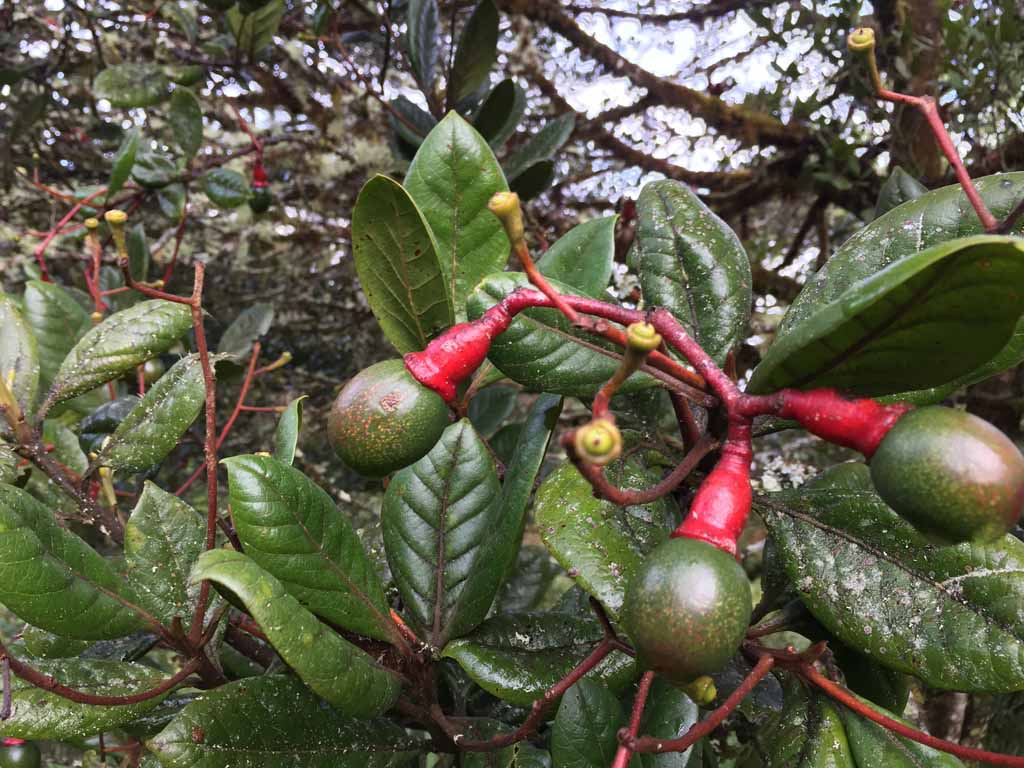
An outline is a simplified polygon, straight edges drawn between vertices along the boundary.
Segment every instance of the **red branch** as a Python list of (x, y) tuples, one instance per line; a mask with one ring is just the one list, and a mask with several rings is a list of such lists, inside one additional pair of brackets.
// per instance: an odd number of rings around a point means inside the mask
[[(628, 739), (635, 739), (638, 734), (643, 713), (655, 676), (655, 672), (647, 671), (641, 678), (634, 701), (629, 725), (624, 736)], [(611, 768), (627, 768), (632, 752), (628, 746), (620, 743), (614, 759)]]

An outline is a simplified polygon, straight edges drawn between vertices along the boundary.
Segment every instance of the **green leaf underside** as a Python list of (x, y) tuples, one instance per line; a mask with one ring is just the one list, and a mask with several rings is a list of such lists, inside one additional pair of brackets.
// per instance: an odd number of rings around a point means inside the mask
[(356, 269), (368, 302), (386, 337), (402, 354), (422, 349), (436, 332), (453, 324), (453, 315), (445, 276), (438, 258), (439, 248), (425, 220), (411, 197), (396, 181), (384, 176), (374, 176), (361, 190), (352, 215), (353, 249)]
[(281, 657), (310, 688), (344, 714), (352, 717), (371, 718), (381, 714), (392, 706), (400, 693), (400, 681), (394, 674), (377, 664), (372, 657), (321, 623), (290, 594), (279, 581), (244, 554), (227, 550), (212, 550), (202, 555), (192, 573), (192, 580), (208, 579), (226, 588), (242, 601)]
[(165, 729), (147, 743), (165, 768), (232, 768), (258, 765), (264, 768), (394, 768), (414, 758), (423, 745), (399, 726), (385, 720), (352, 720), (343, 717), (327, 706), (294, 678), (278, 675), (237, 681), (208, 692), (182, 709)]
[(905, 203), (916, 199), (928, 193), (929, 189), (897, 165), (892, 171), (880, 190), (874, 213), (876, 218)]
[(169, 627), (175, 617), (182, 617), (184, 627), (189, 625), (199, 588), (189, 585), (189, 575), (196, 561), (205, 548), (205, 522), (194, 509), (177, 497), (147, 481), (125, 528), (125, 554), (127, 565), (127, 576), (142, 605)]
[(501, 491), (492, 457), (468, 420), (464, 419), (447, 428), (434, 448), (419, 461), (395, 474), (386, 491), (382, 508), (382, 529), (388, 561), (406, 609), (431, 644), (440, 649), (449, 639), (469, 632), (485, 618), (498, 587), (495, 579), (480, 573), (495, 568), (494, 560), (488, 556), (499, 520), (495, 500)]
[(202, 109), (195, 95), (185, 87), (178, 87), (173, 91), (168, 117), (175, 139), (188, 159), (193, 158), (202, 144), (203, 128)]
[[(471, 635), (449, 643), (442, 655), (455, 660), (474, 681), (492, 695), (519, 706), (528, 706), (569, 672), (590, 653), (603, 636), (603, 631), (596, 620), (555, 613), (501, 614), (486, 621)], [(636, 666), (632, 659), (616, 651), (602, 661), (589, 677), (602, 681), (615, 691), (620, 692), (636, 676)]]
[[(581, 397), (592, 397), (618, 367), (618, 354), (610, 346), (590, 335), (578, 335), (571, 330), (567, 320), (556, 309), (531, 309), (517, 315), (509, 328), (492, 342), (488, 359), (506, 376), (531, 390)], [(530, 286), (526, 275), (519, 273), (497, 273), (487, 276), (476, 288), (467, 303), (469, 319), (477, 318), (517, 288)], [(618, 390), (624, 393), (655, 386), (657, 380), (643, 372), (634, 375)], [(579, 292), (555, 280), (551, 280), (552, 285), (563, 294), (575, 295)]]
[(259, 340), (267, 334), (272, 325), (274, 317), (274, 309), (272, 304), (259, 302), (251, 305), (242, 310), (221, 336), (218, 344), (217, 351), (230, 356), (240, 362), (249, 355), (255, 342)]
[(488, 202), (494, 193), (508, 189), (504, 176), (487, 142), (458, 114), (451, 112), (433, 129), (423, 142), (408, 170), (405, 181), (406, 190), (422, 212), (436, 240), (438, 260), (444, 276), (446, 291), (457, 320), (465, 319), (466, 298), (481, 279), (505, 267), (509, 254), (509, 244), (500, 221), (488, 210)]
[(124, 63), (106, 68), (96, 75), (93, 85), (94, 95), (98, 98), (108, 100), (112, 106), (121, 108), (150, 107), (166, 98), (169, 83), (160, 65), (149, 63)]
[(140, 132), (135, 128), (126, 133), (114, 157), (110, 176), (107, 185), (106, 200), (112, 200), (129, 178), (136, 159), (140, 138)]
[(233, 6), (225, 15), (228, 26), (239, 50), (252, 57), (272, 42), (286, 10), (284, 0), (271, 0), (266, 5), (252, 13), (242, 14), (238, 6)]
[[(3, 722), (3, 736), (32, 740), (73, 740), (111, 731), (131, 722), (160, 704), (166, 693), (136, 704), (109, 706), (100, 706), (76, 703), (12, 676), (12, 716)], [(47, 661), (33, 661), (33, 667), (74, 689), (96, 695), (126, 696), (151, 689), (171, 674), (145, 665), (103, 660), (63, 659)]]
[(406, 46), (414, 76), (423, 91), (429, 93), (432, 89), (437, 58), (437, 48), (439, 36), (439, 14), (436, 0), (410, 0), (407, 13), (408, 31), (406, 35)]
[(128, 473), (142, 472), (155, 466), (173, 450), (181, 437), (196, 419), (204, 405), (205, 391), (202, 365), (198, 353), (180, 359), (158, 380), (119, 425), (100, 451), (98, 463)]
[(84, 333), (92, 327), (88, 313), (73, 297), (68, 291), (53, 283), (31, 280), (26, 284), (24, 296), (24, 317), (36, 340), (39, 358), (41, 386), (45, 389), (49, 387), (64, 359)]
[(591, 679), (584, 678), (567, 690), (559, 705), (552, 729), (551, 742), (552, 761), (560, 768), (593, 768), (612, 765), (618, 747), (617, 730), (625, 724), (625, 713), (617, 698), (602, 684)]
[(876, 396), (941, 385), (986, 363), (1006, 345), (1024, 310), (1024, 240), (1010, 237), (981, 235), (943, 243), (904, 258), (856, 284), (785, 335), (779, 336), (755, 371), (748, 390), (759, 394), (786, 387), (837, 387), (856, 395)]
[(846, 644), (887, 667), (914, 675), (937, 688), (971, 692), (1006, 692), (1024, 689), (1024, 618), (1019, 609), (1024, 597), (1024, 545), (1010, 535), (990, 545), (968, 543), (936, 548), (870, 491), (815, 490), (762, 496), (755, 505), (766, 522), (788, 576), (804, 603), (823, 625)]
[(489, 72), (496, 59), (499, 27), (498, 11), (492, 0), (480, 0), (462, 31), (456, 51), (452, 68), (449, 98), (450, 103), (455, 103), (470, 95), (487, 80)]
[(525, 111), (527, 105), (525, 93), (519, 85), (511, 78), (502, 81), (492, 89), (478, 111), (474, 119), (474, 127), (489, 143), (492, 148), (497, 148), (504, 144), (514, 132)]
[(638, 275), (645, 303), (648, 307), (663, 307), (669, 310), (716, 361), (722, 363), (729, 351), (746, 336), (752, 305), (752, 280), (749, 260), (739, 239), (729, 226), (716, 215), (683, 183), (665, 179), (645, 185), (637, 201), (637, 231), (629, 256), (631, 266)]
[[(659, 677), (653, 683), (643, 715), (640, 733), (656, 738), (673, 739), (682, 736), (698, 721), (699, 709), (690, 697), (681, 690)], [(643, 768), (686, 768), (691, 761), (702, 749), (699, 741), (698, 744), (681, 753), (645, 754), (640, 757)]]
[(106, 560), (71, 532), (57, 525), (50, 509), (31, 497), (27, 492), (12, 486), (0, 485), (0, 601), (24, 621), (57, 634), (73, 638), (95, 640), (121, 637), (144, 626), (136, 612), (126, 606), (126, 588)]
[(379, 578), (350, 523), (328, 494), (297, 469), (276, 458), (260, 456), (238, 456), (226, 460), (232, 514), (238, 536), (249, 556), (282, 583), (288, 591), (313, 612), (340, 626), (366, 636), (385, 640), (393, 637), (394, 625), (388, 617), (388, 607)]
[(523, 143), (505, 165), (506, 175), (509, 180), (515, 179), (539, 162), (550, 160), (554, 155), (566, 142), (575, 128), (575, 114), (567, 113), (552, 120)]
[(584, 295), (601, 298), (612, 276), (615, 249), (614, 234), (617, 216), (609, 216), (579, 224), (556, 241), (539, 260), (538, 267), (542, 274), (572, 287)]
[(309, 396), (303, 395), (290, 401), (285, 411), (281, 415), (275, 430), (273, 457), (279, 461), (289, 465), (293, 463), (302, 426), (303, 416), (303, 402)]
[(140, 364), (166, 351), (191, 327), (191, 314), (188, 305), (149, 299), (112, 315), (99, 325), (88, 331), (71, 350), (58, 370), (48, 398), (54, 405), (116, 378)]
[(29, 325), (25, 320), (14, 300), (0, 292), (0, 375), (6, 380), (13, 373), (13, 393), (23, 409), (27, 411), (33, 407), (39, 387), (40, 371), (40, 361), (36, 340)]
[(858, 765), (854, 760), (837, 708), (826, 698), (815, 691), (810, 691), (797, 681), (789, 678), (786, 687), (785, 707), (779, 724), (772, 730), (766, 752), (768, 768), (854, 768)]

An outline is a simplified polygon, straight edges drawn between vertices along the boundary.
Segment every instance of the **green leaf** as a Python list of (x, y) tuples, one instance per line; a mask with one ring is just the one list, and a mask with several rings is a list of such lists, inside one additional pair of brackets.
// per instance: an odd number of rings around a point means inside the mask
[(575, 114), (567, 113), (556, 118), (547, 124), (539, 131), (531, 137), (516, 151), (505, 165), (506, 176), (510, 181), (517, 178), (529, 168), (539, 162), (552, 159), (555, 154), (566, 142), (575, 128)]
[(792, 491), (758, 499), (756, 506), (765, 521), (790, 581), (814, 617), (845, 644), (889, 668), (915, 675), (933, 687), (972, 692), (1005, 692), (1024, 689), (1024, 619), (1018, 611), (1024, 590), (1024, 544), (1009, 535), (992, 544), (966, 544), (936, 548), (912, 526), (887, 507), (873, 491), (836, 490)]
[(31, 280), (25, 285), (24, 302), (24, 317), (37, 343), (40, 371), (40, 383), (43, 388), (49, 388), (62, 362), (77, 342), (92, 326), (88, 312), (76, 301), (70, 293), (55, 283)]
[(436, 0), (409, 0), (407, 8), (407, 31), (405, 41), (413, 74), (422, 91), (428, 95), (433, 93), (436, 63), (438, 55), (437, 45), (440, 38), (439, 25), (439, 14)]
[[(79, 475), (84, 475), (88, 466), (88, 460), (82, 450), (74, 433), (62, 424), (52, 419), (47, 419), (43, 425), (43, 443), (53, 445), (50, 457)], [(28, 491), (55, 515), (77, 516), (80, 511), (76, 501), (65, 493), (40, 470), (32, 468), (28, 481), (24, 487)]]
[(169, 627), (175, 617), (181, 617), (184, 626), (189, 626), (199, 589), (188, 586), (189, 575), (196, 561), (205, 548), (205, 522), (194, 509), (177, 497), (147, 481), (125, 528), (125, 553), (128, 578), (143, 606)]
[(135, 280), (142, 281), (147, 280), (151, 256), (144, 226), (141, 222), (134, 225), (128, 232), (126, 238), (126, 246), (129, 258), (129, 270)]
[[(580, 397), (591, 397), (612, 375), (619, 366), (619, 354), (610, 345), (574, 331), (564, 317), (555, 309), (531, 309), (517, 315), (508, 329), (493, 341), (489, 353), (489, 360), (507, 376), (528, 389)], [(475, 319), (515, 290), (530, 285), (526, 276), (520, 273), (495, 273), (482, 280), (468, 299), (467, 308), (470, 319)], [(656, 385), (655, 380), (645, 372), (635, 374), (620, 388), (620, 392), (630, 392)], [(554, 279), (551, 284), (562, 293), (576, 296), (580, 293)]]
[[(673, 503), (666, 498), (642, 507), (621, 508), (607, 501), (595, 498), (591, 486), (571, 463), (566, 462), (546, 479), (537, 492), (534, 511), (542, 541), (559, 563), (572, 574), (577, 584), (598, 600), (613, 617), (618, 615), (629, 579), (642, 560), (643, 554), (667, 538), (673, 516)], [(606, 473), (612, 482), (624, 488), (648, 488), (660, 479), (660, 474), (643, 468), (637, 458), (610, 466)]]
[(510, 181), (510, 189), (518, 194), (521, 200), (530, 200), (539, 195), (553, 183), (555, 176), (555, 163), (551, 160), (541, 160), (526, 168)]
[(293, 464), (297, 446), (302, 427), (303, 402), (308, 396), (304, 395), (292, 400), (282, 414), (275, 429), (273, 454), (275, 459), (286, 465)]
[(344, 628), (378, 639), (390, 639), (395, 631), (379, 579), (350, 523), (327, 494), (300, 471), (274, 458), (261, 456), (239, 456), (226, 459), (232, 515), (238, 535), (248, 555), (281, 582), (288, 591), (313, 612)]
[(93, 84), (93, 95), (99, 99), (106, 99), (113, 107), (130, 108), (153, 106), (166, 98), (169, 83), (161, 67), (153, 63), (125, 63), (106, 68), (97, 75)]
[[(698, 721), (699, 709), (692, 699), (681, 690), (670, 684), (662, 677), (657, 677), (653, 683), (641, 722), (640, 733), (644, 735), (668, 740), (678, 738), (690, 730)], [(700, 751), (699, 745), (680, 753), (648, 754), (641, 755), (642, 768), (687, 768), (694, 753)]]
[(26, 624), (21, 631), (21, 641), (25, 648), (34, 657), (51, 659), (77, 657), (91, 646), (91, 641), (85, 640), (75, 640), (59, 636), (41, 629)]
[(504, 571), (489, 555), (499, 522), (495, 500), (500, 491), (495, 465), (486, 447), (466, 418), (447, 428), (434, 448), (416, 463), (396, 473), (386, 489), (382, 509), (382, 529), (388, 562), (405, 606), (425, 640), (440, 649), (451, 638), (464, 635), (485, 619)]
[(228, 27), (235, 40), (237, 48), (250, 58), (255, 58), (264, 48), (272, 43), (286, 9), (284, 0), (271, 0), (266, 5), (252, 13), (242, 14), (237, 4), (225, 14)]
[(448, 87), (448, 102), (453, 104), (471, 95), (487, 81), (490, 70), (497, 58), (497, 45), (499, 29), (498, 11), (493, 0), (480, 0), (462, 30), (456, 50), (451, 73), (451, 81)]
[(268, 676), (237, 681), (208, 692), (181, 710), (164, 730), (147, 743), (165, 768), (233, 768), (258, 765), (265, 768), (393, 768), (406, 764), (418, 754), (423, 745), (402, 728), (385, 720), (352, 720), (343, 718), (313, 695), (296, 679), (283, 676)]
[(191, 312), (187, 305), (156, 300), (142, 301), (110, 316), (99, 325), (92, 328), (76, 343), (58, 369), (48, 399), (50, 403), (55, 404), (76, 396), (118, 377), (145, 361), (166, 351), (191, 327)]
[(181, 170), (170, 156), (147, 144), (143, 144), (136, 155), (136, 159), (131, 171), (132, 178), (142, 186), (153, 189), (162, 188), (172, 183), (179, 175)]
[(3, 484), (0, 488), (0, 602), (24, 621), (59, 635), (80, 639), (106, 639), (120, 637), (143, 626), (142, 619), (122, 595), (128, 592), (107, 561), (74, 534), (57, 524), (51, 511), (24, 490)]
[(243, 205), (249, 198), (249, 184), (245, 177), (235, 171), (222, 167), (212, 169), (203, 176), (203, 188), (208, 198), (217, 206), (221, 208), (231, 209)]
[(520, 548), (514, 570), (502, 586), (497, 602), (498, 607), (502, 613), (514, 613), (538, 610), (542, 609), (547, 601), (555, 579), (564, 572), (543, 546), (526, 544)]
[(905, 203), (916, 199), (928, 193), (929, 189), (897, 165), (892, 171), (880, 190), (875, 206), (874, 214), (876, 218)]
[(179, 360), (151, 387), (128, 415), (119, 424), (109, 440), (105, 441), (99, 454), (98, 463), (126, 473), (137, 473), (152, 469), (171, 452), (202, 410), (205, 397), (203, 370), (198, 354), (193, 354)]
[(518, 393), (518, 389), (512, 386), (491, 386), (478, 391), (470, 402), (467, 415), (479, 435), (485, 438), (492, 436), (501, 426), (504, 421), (515, 409)]
[(156, 194), (157, 200), (161, 213), (173, 222), (178, 223), (182, 220), (186, 199), (186, 190), (183, 183), (171, 183), (157, 190)]
[[(859, 764), (854, 761), (839, 714), (834, 706), (822, 695), (814, 691), (809, 691), (797, 680), (789, 680), (786, 689), (786, 705), (780, 722), (769, 733), (770, 742), (767, 746), (767, 768), (854, 768)], [(875, 764), (865, 763), (864, 767)]]
[(610, 216), (585, 222), (576, 226), (556, 241), (539, 260), (538, 267), (545, 276), (555, 279), (588, 296), (601, 297), (605, 294), (612, 274), (615, 248), (614, 233), (617, 216)]
[[(603, 637), (603, 631), (596, 620), (553, 613), (525, 613), (521, 614), (504, 614), (487, 620), (472, 634), (448, 644), (441, 656), (454, 659), (470, 677), (488, 693), (518, 706), (528, 706), (575, 667), (590, 652)], [(635, 678), (636, 666), (630, 657), (615, 651), (591, 673), (591, 679), (598, 679), (618, 693)]]
[[(884, 766), (888, 768), (918, 768), (923, 765), (932, 768), (963, 768), (964, 764), (954, 756), (902, 737), (873, 722), (854, 713), (845, 707), (840, 707), (839, 711), (855, 764), (859, 766)], [(893, 719), (900, 720), (898, 716), (863, 699), (859, 699), (864, 705)]]
[(475, 115), (473, 123), (474, 127), (488, 142), (491, 147), (496, 149), (504, 144), (514, 132), (525, 111), (527, 104), (525, 92), (513, 79), (504, 79), (491, 90)]
[(449, 300), (458, 319), (464, 319), (466, 298), (476, 285), (485, 275), (502, 269), (508, 260), (509, 244), (500, 221), (488, 210), (488, 203), (494, 193), (508, 189), (500, 168), (488, 144), (474, 128), (455, 112), (450, 112), (425, 139), (408, 170), (405, 182), (408, 193), (422, 212), (437, 242), (437, 252)]
[(399, 119), (394, 115), (389, 115), (389, 121), (392, 127), (399, 135), (403, 139), (415, 147), (419, 146), (423, 140), (437, 124), (437, 120), (428, 112), (422, 109), (404, 96), (400, 95), (391, 101), (391, 105), (403, 119)]
[[(117, 729), (131, 722), (160, 704), (166, 693), (135, 704), (110, 706), (98, 706), (74, 702), (12, 676), (12, 716), (3, 723), (4, 736), (32, 740), (75, 740)], [(169, 676), (149, 666), (115, 661), (72, 659), (32, 662), (38, 670), (77, 690), (96, 695), (125, 696), (146, 691)]]
[(386, 337), (402, 354), (423, 349), (434, 334), (452, 324), (453, 319), (450, 295), (438, 256), (439, 248), (427, 223), (416, 204), (402, 186), (390, 178), (378, 175), (370, 179), (360, 192), (352, 214), (353, 250), (356, 270), (368, 302)]
[(218, 353), (226, 355), (241, 363), (249, 356), (254, 344), (268, 333), (273, 322), (274, 316), (274, 306), (268, 303), (257, 302), (243, 309), (222, 335), (217, 347)]
[(983, 365), (1005, 347), (1024, 312), (1024, 293), (1018, 289), (1024, 282), (1024, 240), (1012, 237), (982, 235), (948, 241), (906, 257), (854, 285), (787, 332), (778, 336), (754, 373), (748, 388), (751, 393), (764, 393), (787, 387), (837, 387), (856, 395), (877, 396), (942, 385)]
[(35, 402), (39, 387), (40, 371), (40, 358), (36, 340), (29, 325), (24, 319), (18, 306), (10, 296), (0, 293), (0, 375), (8, 382), (8, 377), (13, 376), (13, 392), (24, 413), (30, 414)]
[(244, 554), (228, 550), (211, 550), (201, 555), (192, 573), (192, 581), (209, 580), (224, 587), (241, 600), (280, 656), (310, 688), (344, 714), (353, 717), (372, 718), (388, 710), (399, 696), (401, 685), (396, 675), (380, 665), (369, 655), (321, 623), (292, 596), (279, 581)]
[(667, 308), (720, 365), (731, 349), (744, 339), (748, 331), (752, 302), (752, 281), (749, 260), (739, 239), (729, 226), (709, 209), (685, 184), (671, 179), (645, 184), (637, 202), (637, 229), (630, 255), (630, 265), (638, 275), (646, 306)]
[(203, 120), (202, 109), (197, 98), (189, 89), (182, 87), (176, 87), (173, 92), (168, 116), (168, 120), (175, 139), (188, 161), (192, 159), (200, 148), (203, 138)]
[[(806, 285), (791, 305), (776, 334), (777, 339), (784, 337), (807, 320), (822, 307), (837, 299), (851, 286), (905, 257), (956, 238), (983, 233), (982, 225), (959, 185), (955, 184), (932, 191), (877, 218), (844, 243), (825, 265)], [(1024, 172), (992, 175), (974, 181), (977, 190), (995, 217), (1002, 220), (1024, 197)], [(1016, 339), (1018, 355), (1007, 358), (1010, 368), (1024, 358), (1024, 319), (1018, 326)], [(1015, 230), (1024, 230), (1024, 221)]]
[(138, 129), (132, 129), (126, 133), (114, 157), (112, 168), (107, 187), (106, 200), (111, 201), (130, 176), (135, 162), (140, 139), (140, 133)]
[(619, 702), (606, 686), (591, 679), (584, 678), (567, 690), (559, 705), (552, 729), (551, 740), (551, 751), (553, 763), (560, 768), (605, 768), (612, 763), (618, 748), (617, 730), (625, 723), (624, 713)]

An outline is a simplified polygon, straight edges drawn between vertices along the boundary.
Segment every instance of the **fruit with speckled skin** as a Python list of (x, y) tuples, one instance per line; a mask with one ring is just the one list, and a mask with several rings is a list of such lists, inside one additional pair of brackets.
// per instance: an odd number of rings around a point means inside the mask
[(335, 400), (328, 418), (328, 438), (342, 461), (353, 470), (368, 477), (383, 477), (396, 470), (414, 463), (432, 448), (449, 422), (449, 410), (440, 396), (417, 381), (406, 369), (402, 360), (388, 360), (374, 365), (362, 371), (347, 383)]
[(166, 368), (160, 358), (153, 358), (145, 362), (143, 366), (143, 375), (146, 384), (152, 384), (162, 377), (166, 370)]
[(642, 666), (664, 675), (675, 684), (685, 686), (698, 677), (718, 671), (734, 656), (744, 637), (749, 624), (752, 606), (749, 582), (743, 570), (733, 557), (709, 543), (679, 536), (659, 545), (645, 559), (631, 580), (625, 596), (621, 618), (637, 652), (637, 660)]
[(0, 741), (0, 768), (38, 768), (41, 764), (41, 754), (37, 745), (33, 742), (16, 740), (12, 739), (10, 744), (6, 740)]
[(938, 406), (932, 406), (912, 411), (902, 417), (883, 439), (871, 462), (871, 478), (878, 492), (888, 505), (923, 531), (946, 541), (993, 541), (1008, 532), (1019, 520), (1024, 502), (1024, 456), (1004, 434), (986, 421), (965, 412)]

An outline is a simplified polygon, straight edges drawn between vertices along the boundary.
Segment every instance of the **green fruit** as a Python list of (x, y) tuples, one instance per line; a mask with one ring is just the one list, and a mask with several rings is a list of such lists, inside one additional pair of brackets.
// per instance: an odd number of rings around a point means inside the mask
[(369, 477), (381, 477), (413, 463), (424, 455), (435, 445), (449, 421), (448, 407), (438, 394), (419, 383), (407, 370), (402, 360), (388, 360), (366, 368), (346, 384), (335, 400), (328, 418), (328, 438), (343, 462), (356, 472)]
[(936, 406), (911, 411), (902, 417), (883, 439), (871, 461), (871, 477), (879, 494), (888, 505), (923, 531), (946, 541), (992, 541), (1004, 535), (1018, 522), (1024, 502), (1024, 456), (1004, 434), (984, 420), (962, 411)]
[(621, 613), (623, 624), (632, 640), (641, 666), (664, 675), (675, 684), (684, 686), (700, 676), (717, 672), (735, 655), (748, 629), (752, 608), (750, 586), (744, 571), (732, 556), (708, 543), (688, 538), (673, 538), (656, 547), (645, 559), (629, 584)]
[(19, 744), (8, 744), (0, 742), (0, 768), (38, 768), (41, 764), (41, 755), (38, 747), (34, 742), (26, 741)]
[(146, 384), (152, 384), (162, 377), (166, 370), (165, 366), (159, 358), (153, 358), (145, 362), (143, 366), (143, 376)]
[(248, 203), (251, 210), (254, 214), (262, 214), (268, 210), (272, 202), (272, 196), (267, 186), (261, 186), (253, 185), (250, 190), (250, 195)]

